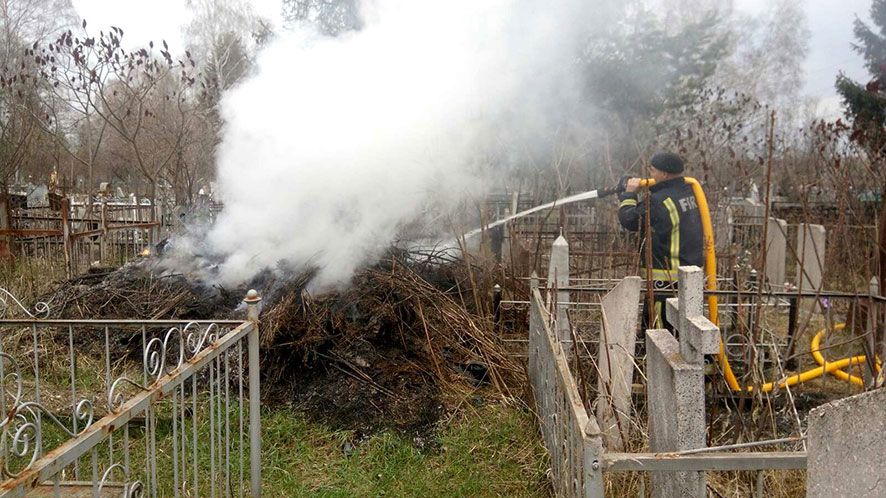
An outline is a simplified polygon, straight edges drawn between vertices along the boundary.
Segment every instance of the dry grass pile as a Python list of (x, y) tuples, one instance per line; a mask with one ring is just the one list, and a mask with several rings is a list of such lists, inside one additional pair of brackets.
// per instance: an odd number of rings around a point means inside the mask
[[(489, 297), (471, 284), (483, 280), (461, 261), (430, 261), (427, 257), (419, 264), (406, 253), (392, 253), (377, 265), (361, 270), (346, 289), (321, 293), (309, 291), (313, 271), (294, 274), (264, 273), (244, 287), (226, 290), (182, 274), (160, 274), (156, 260), (147, 259), (116, 269), (100, 269), (64, 282), (42, 299), (49, 304), (53, 318), (218, 319), (246, 316), (238, 307), (247, 288), (256, 288), (264, 297), (261, 316), (263, 393), (267, 403), (290, 404), (318, 415), (335, 426), (366, 431), (389, 427), (416, 434), (432, 427), (465, 394), (484, 386), (508, 395), (510, 386), (523, 386), (524, 370), (518, 361), (508, 356), (493, 330), (491, 319), (483, 310)], [(130, 350), (133, 359), (139, 357), (133, 342), (121, 339), (119, 347)]]
[(52, 318), (87, 319), (220, 319), (228, 317), (244, 295), (240, 289), (229, 290), (189, 278), (185, 275), (176, 273), (160, 273), (155, 260), (143, 259), (125, 265), (120, 268), (93, 268), (88, 272), (63, 282), (51, 292), (40, 299), (49, 305)]
[(517, 360), (506, 355), (488, 316), (471, 310), (476, 300), (465, 265), (455, 264), (427, 265), (409, 264), (400, 253), (358, 273), (346, 290), (315, 295), (305, 290), (310, 276), (289, 279), (274, 295), (262, 316), (263, 370), (266, 374), (269, 395), (282, 401), (289, 401), (317, 412), (345, 427), (364, 429), (391, 426), (409, 431), (419, 431), (430, 426), (452, 406), (448, 406), (455, 398), (448, 394), (487, 384), (499, 392), (508, 393), (509, 386), (522, 386), (524, 370)]

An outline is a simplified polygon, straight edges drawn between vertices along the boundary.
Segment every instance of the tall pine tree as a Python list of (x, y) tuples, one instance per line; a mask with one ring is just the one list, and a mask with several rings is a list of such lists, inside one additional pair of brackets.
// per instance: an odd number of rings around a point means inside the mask
[(875, 156), (873, 160), (881, 160), (886, 150), (886, 0), (873, 0), (871, 8), (871, 17), (876, 29), (869, 26), (856, 17), (854, 27), (854, 33), (858, 42), (852, 44), (853, 49), (865, 59), (865, 66), (872, 78), (866, 85), (856, 82), (841, 73), (837, 78), (836, 87), (843, 100), (847, 116), (853, 123), (853, 139), (863, 146), (870, 153)]
[[(867, 151), (875, 171), (886, 171), (886, 101), (886, 0), (872, 0), (870, 15), (875, 27), (869, 26), (856, 17), (853, 30), (858, 43), (852, 43), (853, 50), (862, 55), (865, 61), (865, 66), (872, 78), (868, 83), (864, 84), (853, 81), (842, 73), (837, 76), (836, 87), (843, 100), (846, 114), (852, 124), (852, 139)], [(886, 202), (882, 202), (880, 214), (878, 240), (880, 290), (886, 289)], [(884, 200), (886, 200), (886, 181), (882, 187)]]

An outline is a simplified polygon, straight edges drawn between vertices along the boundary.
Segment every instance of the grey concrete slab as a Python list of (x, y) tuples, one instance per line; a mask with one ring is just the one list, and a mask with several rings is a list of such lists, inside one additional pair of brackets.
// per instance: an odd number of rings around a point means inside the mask
[(733, 225), (733, 209), (729, 205), (724, 208), (719, 209), (716, 215), (714, 223), (715, 241), (716, 251), (721, 252), (728, 251), (732, 243)]
[(601, 333), (601, 343), (598, 355), (598, 397), (596, 401), (596, 412), (607, 450), (621, 451), (624, 447), (623, 442), (628, 433), (631, 410), (632, 381), (635, 363), (634, 354), (636, 341), (641, 281), (640, 277), (632, 276), (624, 279), (602, 298), (603, 326)]
[(883, 452), (886, 447), (886, 389), (879, 389), (829, 403), (813, 409), (808, 417), (807, 446), (808, 450), (807, 497), (811, 498), (841, 496), (851, 496), (855, 498), (881, 497), (886, 496), (886, 459)]

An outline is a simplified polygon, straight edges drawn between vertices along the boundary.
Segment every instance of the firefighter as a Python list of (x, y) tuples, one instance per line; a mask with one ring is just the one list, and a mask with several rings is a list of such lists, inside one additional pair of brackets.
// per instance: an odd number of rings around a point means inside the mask
[[(697, 202), (690, 185), (685, 183), (683, 175), (684, 163), (680, 156), (671, 152), (658, 152), (650, 160), (651, 176), (656, 182), (649, 189), (648, 196), (637, 197), (641, 179), (637, 178), (628, 179), (624, 192), (619, 195), (619, 221), (626, 230), (640, 233), (640, 246), (641, 276), (651, 275), (655, 289), (676, 289), (678, 266), (694, 265), (703, 268), (704, 263), (702, 226)], [(665, 301), (668, 295), (656, 293), (653, 300), (652, 324), (648, 308), (650, 303), (646, 302), (643, 318), (644, 330), (648, 328), (667, 328), (673, 332), (673, 327), (667, 322)], [(651, 243), (651, 272), (646, 271), (646, 243)], [(647, 237), (646, 230), (647, 200), (649, 204), (649, 224), (652, 233)]]

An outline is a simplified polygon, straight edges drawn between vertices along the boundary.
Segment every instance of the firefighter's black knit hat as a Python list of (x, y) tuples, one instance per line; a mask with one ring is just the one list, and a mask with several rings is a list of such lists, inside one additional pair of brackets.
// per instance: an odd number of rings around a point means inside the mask
[(650, 162), (653, 167), (661, 171), (673, 174), (678, 174), (684, 172), (684, 162), (680, 156), (671, 152), (663, 151), (653, 155)]

